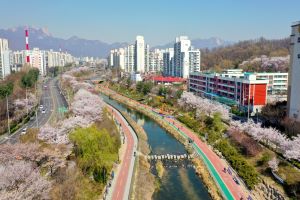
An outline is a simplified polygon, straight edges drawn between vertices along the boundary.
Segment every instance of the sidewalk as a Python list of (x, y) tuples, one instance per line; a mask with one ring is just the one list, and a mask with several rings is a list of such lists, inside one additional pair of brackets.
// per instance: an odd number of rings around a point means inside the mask
[(114, 118), (118, 121), (123, 132), (125, 137), (125, 143), (121, 149), (120, 156), (121, 163), (119, 165), (114, 178), (111, 186), (108, 190), (108, 194), (105, 199), (122, 200), (127, 200), (129, 197), (129, 195), (133, 173), (135, 158), (134, 154), (137, 150), (137, 142), (138, 142), (136, 134), (127, 122), (125, 118), (115, 109), (111, 106), (107, 105), (109, 111), (113, 114)]

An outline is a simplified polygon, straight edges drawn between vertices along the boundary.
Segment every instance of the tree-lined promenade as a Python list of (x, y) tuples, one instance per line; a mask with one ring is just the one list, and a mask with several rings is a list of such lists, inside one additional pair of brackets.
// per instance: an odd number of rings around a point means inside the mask
[[(210, 171), (212, 175), (215, 179), (222, 193), (225, 198), (230, 199), (239, 199), (243, 196), (244, 198), (248, 196), (247, 190), (242, 186), (237, 185), (229, 174), (223, 172), (224, 167), (227, 167), (223, 160), (218, 157), (205, 143), (200, 144), (200, 140), (194, 132), (186, 128), (176, 120), (174, 120), (174, 124), (170, 123), (167, 118), (161, 118), (157, 113), (153, 112), (153, 109), (147, 105), (141, 104), (139, 102), (132, 100), (113, 91), (103, 85), (99, 85), (98, 89), (105, 94), (117, 100), (146, 114), (151, 117), (159, 117), (162, 122), (167, 126), (167, 130), (176, 130), (176, 128), (186, 136), (183, 137), (189, 138), (193, 137), (196, 146), (204, 152), (206, 152), (204, 156), (208, 158), (210, 163), (212, 164)], [(177, 132), (177, 138), (182, 141), (184, 141), (182, 136), (178, 135), (181, 134)]]

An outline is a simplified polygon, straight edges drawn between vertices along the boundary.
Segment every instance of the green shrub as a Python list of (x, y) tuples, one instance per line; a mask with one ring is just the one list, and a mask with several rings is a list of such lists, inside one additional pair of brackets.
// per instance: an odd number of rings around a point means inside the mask
[(259, 179), (258, 178), (258, 174), (253, 166), (249, 165), (243, 156), (241, 156), (235, 148), (229, 144), (229, 142), (225, 139), (220, 140), (215, 146), (223, 155), (233, 168), (245, 182), (250, 189), (254, 188), (254, 186), (258, 183)]
[(109, 175), (108, 172), (113, 168), (113, 163), (117, 161), (118, 157), (118, 149), (119, 145), (117, 139), (111, 136), (105, 129), (99, 130), (94, 125), (87, 128), (79, 128), (70, 134), (70, 138), (74, 145), (74, 152), (77, 159), (78, 163), (84, 174), (89, 175), (93, 175), (94, 180), (97, 182), (106, 183), (107, 179)]
[(271, 160), (271, 156), (268, 152), (264, 152), (260, 160), (257, 161), (257, 165), (260, 166), (264, 165), (269, 161)]
[(185, 114), (186, 115), (178, 116), (177, 119), (188, 127), (192, 129), (194, 132), (199, 133), (199, 127), (200, 129), (199, 125), (200, 125), (198, 121), (191, 117)]

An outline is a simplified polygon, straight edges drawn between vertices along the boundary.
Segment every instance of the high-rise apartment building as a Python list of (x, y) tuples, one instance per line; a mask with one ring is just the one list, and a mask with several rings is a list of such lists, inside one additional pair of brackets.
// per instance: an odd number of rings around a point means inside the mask
[(168, 48), (163, 54), (163, 72), (164, 76), (174, 76), (175, 72), (174, 71), (173, 64), (174, 66), (174, 49), (172, 48)]
[(292, 24), (291, 38), (290, 49), (291, 51), (289, 75), (288, 86), (288, 117), (298, 120), (296, 121), (300, 121), (300, 93), (299, 89), (300, 83), (300, 34), (300, 21), (299, 21)]
[(144, 37), (142, 36), (138, 36), (136, 37), (135, 48), (135, 71), (137, 72), (144, 73), (145, 71), (145, 46)]
[(155, 49), (154, 50), (149, 52), (149, 67), (147, 71), (150, 72), (154, 73), (161, 72), (163, 69), (163, 54), (165, 51), (166, 50)]
[(5, 78), (5, 77), (11, 73), (10, 62), (10, 56), (8, 44), (8, 40), (6, 39), (0, 38), (0, 80)]
[(146, 44), (145, 47), (145, 72), (149, 72), (150, 68), (150, 54), (149, 56), (150, 52), (150, 48), (148, 44)]
[(191, 45), (191, 41), (189, 40), (187, 36), (179, 36), (181, 37), (176, 37), (174, 47), (174, 76), (187, 78), (188, 74), (188, 65), (189, 60), (188, 57), (188, 53), (187, 53)]
[(189, 72), (187, 73), (194, 72), (200, 72), (200, 65), (201, 55), (200, 50), (191, 48), (188, 52), (189, 54)]
[(135, 56), (134, 57), (135, 53), (135, 46), (133, 45), (128, 45), (125, 49), (125, 58), (124, 56), (125, 62), (125, 72), (129, 72), (130, 73), (134, 72)]
[(196, 49), (195, 49), (191, 46), (191, 42), (188, 38), (187, 36), (180, 36), (175, 39), (174, 50), (174, 76), (186, 78), (188, 78), (189, 74), (190, 73), (195, 72), (199, 72), (200, 70), (200, 50)]

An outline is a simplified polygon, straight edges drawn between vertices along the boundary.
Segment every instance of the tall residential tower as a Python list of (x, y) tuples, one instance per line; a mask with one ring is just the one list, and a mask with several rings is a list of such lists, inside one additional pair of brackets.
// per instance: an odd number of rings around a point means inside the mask
[(288, 117), (298, 120), (296, 121), (300, 121), (300, 88), (299, 90), (300, 82), (300, 21), (293, 23), (291, 27), (292, 27), (291, 40), (290, 47), (291, 53), (289, 74), (288, 87)]
[(0, 38), (0, 80), (5, 78), (5, 77), (11, 73), (10, 64), (10, 60), (8, 44), (8, 41), (9, 40)]
[(191, 42), (188, 38), (187, 36), (180, 36), (176, 38), (174, 46), (174, 76), (179, 77), (188, 78), (190, 73), (195, 72), (199, 72), (200, 70), (200, 50), (196, 49), (195, 49), (191, 46)]
[(144, 37), (142, 36), (138, 36), (136, 37), (135, 48), (135, 62), (136, 72), (144, 73), (145, 71), (145, 46)]

